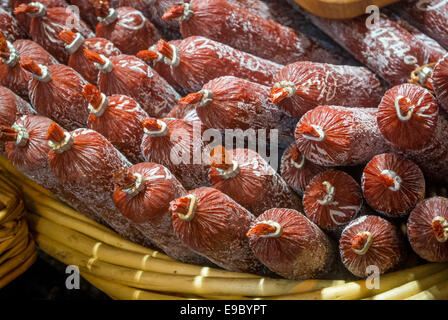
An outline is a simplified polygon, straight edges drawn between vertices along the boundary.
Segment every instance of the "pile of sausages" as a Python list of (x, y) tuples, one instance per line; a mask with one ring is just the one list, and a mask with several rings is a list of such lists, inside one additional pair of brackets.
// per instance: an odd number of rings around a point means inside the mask
[[(275, 21), (275, 10), (260, 0), (150, 0), (70, 0), (47, 0), (33, 1), (21, 0), (0, 10), (0, 152), (19, 170), (83, 214), (112, 228), (125, 238), (145, 246), (156, 247), (177, 260), (205, 266), (214, 264), (228, 270), (268, 275), (274, 273), (291, 280), (329, 276), (341, 266), (357, 277), (368, 277), (373, 267), (379, 274), (402, 267), (411, 253), (431, 262), (448, 262), (448, 199), (438, 196), (427, 198), (427, 184), (448, 184), (448, 4), (433, 6), (414, 1), (394, 8), (368, 28), (365, 17), (334, 21), (311, 16), (307, 17), (365, 66), (340, 65), (342, 59), (310, 37)], [(276, 145), (282, 153), (279, 171), (251, 146), (217, 143), (205, 138), (212, 131), (217, 138), (225, 138), (229, 131), (266, 130), (266, 145)]]

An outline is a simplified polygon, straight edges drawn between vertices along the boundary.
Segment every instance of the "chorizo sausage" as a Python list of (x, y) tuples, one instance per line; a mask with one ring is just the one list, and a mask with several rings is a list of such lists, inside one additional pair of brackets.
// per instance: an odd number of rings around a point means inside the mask
[(251, 248), (258, 259), (272, 271), (286, 278), (296, 280), (315, 278), (324, 275), (331, 269), (336, 257), (334, 246), (322, 230), (299, 212), (291, 209), (279, 209), (275, 208), (266, 211), (255, 220), (247, 234)]
[(343, 166), (361, 164), (367, 162), (374, 156), (390, 149), (386, 142), (382, 136), (376, 122), (377, 110), (373, 108), (350, 108), (335, 106), (321, 106), (309, 111), (302, 117), (297, 126), (295, 134), (296, 142), (300, 152), (309, 160), (321, 166)]
[[(273, 76), (283, 67), (281, 65), (252, 55), (238, 50), (231, 47), (203, 37), (193, 36), (171, 44), (161, 40), (157, 43), (156, 53), (153, 49), (150, 54), (148, 50), (141, 52), (137, 55), (147, 60), (149, 58), (153, 60), (158, 64), (162, 63), (170, 66), (170, 77), (181, 87), (191, 92), (199, 91), (207, 82), (218, 77), (229, 75), (237, 77), (265, 85), (271, 85)], [(161, 60), (157, 52), (161, 54)]]
[(43, 47), (59, 61), (63, 63), (67, 63), (69, 56), (64, 47), (64, 42), (59, 40), (58, 36), (61, 31), (65, 29), (75, 32), (79, 32), (86, 38), (90, 38), (94, 36), (94, 34), (84, 22), (80, 19), (78, 14), (69, 7), (56, 7), (48, 8), (44, 5), (38, 2), (33, 2), (29, 4), (22, 4), (16, 7), (14, 11), (15, 15), (27, 15), (32, 18), (30, 32), (32, 39)]
[(228, 196), (213, 188), (204, 187), (190, 191), (187, 195), (176, 199), (171, 202), (169, 209), (172, 214), (173, 226), (176, 233), (182, 241), (194, 251), (204, 256), (219, 266), (228, 270), (236, 272), (248, 272), (257, 274), (264, 273), (264, 266), (259, 262), (250, 249), (246, 234), (255, 218), (251, 213), (238, 204)]
[(299, 61), (337, 62), (336, 58), (329, 52), (312, 39), (299, 32), (268, 19), (263, 18), (239, 6), (224, 0), (191, 0), (190, 3), (175, 4), (164, 13), (161, 19), (175, 19), (180, 21), (180, 30), (183, 37), (202, 36), (228, 45), (236, 49), (282, 64), (286, 64)]
[(36, 42), (29, 40), (18, 40), (12, 43), (8, 41), (0, 34), (0, 55), (1, 59), (0, 64), (0, 84), (9, 88), (25, 99), (29, 99), (28, 94), (28, 82), (32, 79), (31, 75), (20, 67), (19, 60), (22, 58), (32, 58), (37, 64), (47, 65), (58, 64), (58, 61)]

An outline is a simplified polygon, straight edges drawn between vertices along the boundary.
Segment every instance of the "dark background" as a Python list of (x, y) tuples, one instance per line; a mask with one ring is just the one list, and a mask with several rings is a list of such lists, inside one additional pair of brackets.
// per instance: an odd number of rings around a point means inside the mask
[(35, 263), (24, 273), (5, 287), (0, 290), (0, 302), (9, 299), (16, 299), (27, 300), (31, 299), (40, 300), (85, 300), (89, 299), (102, 300), (109, 300), (108, 296), (97, 289), (81, 277), (79, 290), (68, 290), (65, 285), (66, 279), (69, 274), (65, 274), (66, 266), (50, 257), (41, 251), (39, 251), (39, 255)]

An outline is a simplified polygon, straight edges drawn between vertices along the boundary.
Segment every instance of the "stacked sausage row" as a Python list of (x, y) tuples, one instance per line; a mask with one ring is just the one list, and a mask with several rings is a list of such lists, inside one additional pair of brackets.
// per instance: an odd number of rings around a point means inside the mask
[[(425, 200), (425, 177), (448, 182), (448, 123), (438, 108), (448, 106), (446, 52), (442, 46), (428, 51), (422, 43), (438, 43), (398, 18), (383, 17), (375, 28), (366, 28), (363, 20), (327, 21), (313, 17), (314, 22), (370, 68), (336, 65), (340, 59), (306, 36), (275, 22), (269, 7), (261, 1), (195, 0), (178, 5), (178, 1), (74, 1), (87, 25), (64, 0), (39, 2), (16, 1), (14, 12), (17, 20), (6, 12), (0, 12), (0, 90), (0, 149), (19, 170), (86, 215), (113, 228), (124, 237), (143, 245), (156, 246), (179, 261), (204, 265), (212, 263), (232, 271), (268, 274), (269, 270), (290, 279), (318, 277), (336, 269), (339, 254), (345, 267), (356, 276), (365, 277), (373, 264), (382, 273), (399, 266), (406, 256), (407, 243), (396, 225), (409, 216), (407, 236), (415, 252), (428, 261), (448, 261), (448, 200), (438, 197)], [(289, 145), (281, 160), (281, 177), (259, 153), (241, 146), (229, 149), (205, 139), (211, 128), (216, 137), (224, 138), (227, 130), (263, 129), (278, 134), (279, 145)], [(361, 180), (352, 171), (341, 166), (362, 166)], [(159, 38), (161, 34), (175, 37), (178, 32), (185, 38), (168, 41)], [(356, 37), (347, 36), (353, 29), (360, 34)], [(411, 78), (420, 85), (403, 83)], [(22, 40), (28, 33), (33, 40)], [(301, 203), (298, 195), (303, 195), (303, 212)]]

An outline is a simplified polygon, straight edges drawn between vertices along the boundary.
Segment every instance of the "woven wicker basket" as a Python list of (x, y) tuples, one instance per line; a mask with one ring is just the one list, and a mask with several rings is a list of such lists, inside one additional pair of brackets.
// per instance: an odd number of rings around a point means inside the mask
[(0, 157), (0, 175), (4, 181), (12, 180), (23, 189), (30, 227), (40, 249), (65, 264), (78, 266), (84, 278), (114, 299), (292, 299), (444, 299), (448, 298), (448, 264), (429, 264), (388, 274), (381, 276), (380, 289), (367, 289), (365, 280), (347, 283), (337, 280), (315, 280), (295, 281), (266, 278), (250, 274), (229, 272), (223, 270), (180, 263), (159, 252), (151, 250), (122, 239), (116, 233), (78, 213), (60, 201), (52, 194), (17, 172), (6, 159)]
[(371, 5), (374, 5), (381, 8), (382, 7), (400, 1), (398, 0), (289, 0), (290, 3), (295, 2), (313, 14), (321, 17), (333, 19), (345, 19), (357, 17), (366, 13), (366, 8)]
[(0, 175), (0, 287), (1, 289), (29, 268), (36, 259), (37, 255), (34, 242), (28, 230), (27, 222), (24, 218), (25, 214), (25, 208), (22, 195), (19, 188), (5, 175)]

